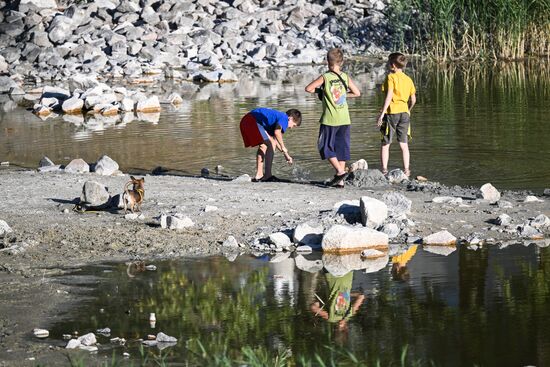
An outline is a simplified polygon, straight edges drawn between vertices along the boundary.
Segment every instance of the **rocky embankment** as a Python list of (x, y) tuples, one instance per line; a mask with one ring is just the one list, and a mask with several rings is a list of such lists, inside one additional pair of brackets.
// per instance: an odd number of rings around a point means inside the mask
[(168, 0), (111, 0), (67, 2), (52, 0), (20, 0), (16, 1), (0, 1), (0, 73), (9, 75), (17, 81), (27, 80), (37, 83), (53, 80), (62, 80), (77, 73), (110, 77), (134, 78), (146, 74), (163, 73), (170, 77), (180, 77), (187, 72), (206, 67), (213, 70), (227, 68), (237, 64), (261, 67), (318, 62), (322, 61), (328, 48), (340, 46), (349, 54), (378, 53), (384, 39), (386, 26), (383, 11), (386, 6), (385, 1), (377, 0), (330, 1), (325, 0), (288, 2), (273, 0), (266, 1), (244, 0), (225, 1), (203, 0), (186, 1)]

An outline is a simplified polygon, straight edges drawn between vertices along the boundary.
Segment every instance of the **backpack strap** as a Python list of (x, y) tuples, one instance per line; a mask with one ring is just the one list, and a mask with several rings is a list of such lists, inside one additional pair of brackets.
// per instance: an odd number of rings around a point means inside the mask
[(347, 84), (341, 76), (341, 75), (333, 71), (330, 72), (334, 74), (339, 78), (340, 82), (341, 81), (345, 88), (346, 92), (349, 92), (350, 91)]

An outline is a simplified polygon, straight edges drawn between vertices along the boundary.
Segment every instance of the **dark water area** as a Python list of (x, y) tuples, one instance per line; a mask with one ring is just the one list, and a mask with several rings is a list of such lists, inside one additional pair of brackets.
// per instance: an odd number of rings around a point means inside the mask
[[(351, 352), (362, 364), (399, 365), (403, 347), (407, 347), (407, 366), (414, 360), (422, 365), (451, 366), (549, 366), (550, 359), (550, 250), (548, 241), (526, 246), (519, 244), (500, 249), (494, 246), (471, 250), (464, 246), (456, 248), (414, 246), (402, 254), (375, 260), (360, 261), (358, 255), (343, 257), (317, 254), (269, 257), (240, 256), (232, 261), (222, 257), (155, 262), (157, 271), (134, 272), (124, 264), (107, 264), (84, 267), (57, 278), (53, 281), (79, 286), (80, 291), (73, 294), (80, 299), (50, 330), (49, 344), (65, 346), (61, 335), (79, 331), (80, 335), (106, 327), (111, 329), (111, 337), (122, 337), (128, 340), (127, 346), (112, 346), (108, 337), (98, 336), (100, 360), (126, 351), (139, 360), (139, 339), (160, 331), (178, 338), (178, 343), (161, 351), (154, 347), (146, 348), (146, 353), (161, 354), (168, 365), (209, 365), (215, 356), (238, 356), (244, 345), (271, 357), (286, 351), (293, 364), (301, 365), (302, 358), (320, 366), (314, 355), (326, 362), (350, 362), (343, 353)], [(150, 327), (149, 316), (152, 311), (156, 314), (155, 328)], [(392, 272), (398, 262), (406, 271)], [(205, 358), (197, 341), (203, 345)]]
[[(239, 83), (199, 86), (185, 82), (163, 82), (159, 86), (141, 87), (146, 93), (159, 95), (161, 99), (174, 91), (182, 94), (185, 101), (179, 108), (165, 105), (161, 114), (108, 118), (56, 117), (43, 121), (4, 97), (0, 104), (0, 160), (34, 168), (44, 154), (61, 165), (78, 156), (93, 163), (104, 153), (117, 160), (124, 171), (149, 171), (160, 165), (177, 174), (198, 174), (202, 167), (224, 166), (227, 175), (254, 174), (254, 149), (244, 149), (239, 130), (239, 119), (250, 109), (260, 106), (278, 109), (299, 108), (304, 114), (303, 126), (284, 135), (286, 144), (296, 163), (294, 167), (288, 167), (280, 155), (276, 157), (274, 168), (278, 177), (322, 179), (332, 176), (330, 166), (319, 159), (317, 151), (318, 121), (322, 107), (318, 100), (304, 92), (304, 86), (319, 74), (323, 67), (290, 67), (270, 70), (241, 70)], [(445, 184), (478, 185), (489, 182), (502, 189), (529, 189), (540, 191), (550, 185), (550, 123), (550, 65), (543, 60), (518, 63), (432, 65), (415, 62), (406, 70), (416, 82), (418, 102), (412, 113), (411, 167), (414, 175), (422, 175)], [(383, 81), (384, 69), (382, 62), (351, 64), (348, 69), (363, 93), (361, 97), (349, 101), (352, 124), (352, 159), (366, 158), (372, 168), (379, 168), (380, 135), (374, 121), (385, 97), (375, 87)], [(401, 155), (397, 144), (392, 144), (390, 167), (401, 168)]]

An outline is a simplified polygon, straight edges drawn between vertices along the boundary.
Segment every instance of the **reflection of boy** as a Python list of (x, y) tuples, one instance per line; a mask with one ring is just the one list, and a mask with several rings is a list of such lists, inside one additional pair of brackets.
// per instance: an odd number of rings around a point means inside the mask
[[(336, 277), (327, 272), (325, 275), (329, 291), (329, 296), (327, 304), (328, 308), (327, 310), (322, 309), (319, 301), (314, 302), (310, 307), (311, 311), (318, 315), (329, 322), (334, 323), (338, 323), (338, 330), (347, 330), (347, 320), (351, 318), (359, 309), (364, 300), (365, 296), (357, 292), (351, 292), (353, 277), (353, 272), (350, 272), (341, 277)], [(353, 303), (351, 299), (352, 296), (357, 297)]]
[(410, 277), (409, 270), (408, 272), (407, 264), (412, 258), (416, 253), (418, 245), (415, 245), (410, 247), (407, 251), (399, 255), (392, 257), (392, 279), (400, 281), (407, 281)]

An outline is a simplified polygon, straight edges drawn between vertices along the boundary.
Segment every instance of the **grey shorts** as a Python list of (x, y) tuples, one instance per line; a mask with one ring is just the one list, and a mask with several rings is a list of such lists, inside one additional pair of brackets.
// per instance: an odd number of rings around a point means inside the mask
[(383, 145), (391, 144), (393, 139), (394, 135), (397, 135), (397, 141), (400, 143), (408, 143), (408, 134), (410, 123), (410, 117), (409, 113), (398, 113), (396, 114), (389, 114), (385, 115), (384, 121), (380, 129), (382, 136), (381, 140)]

